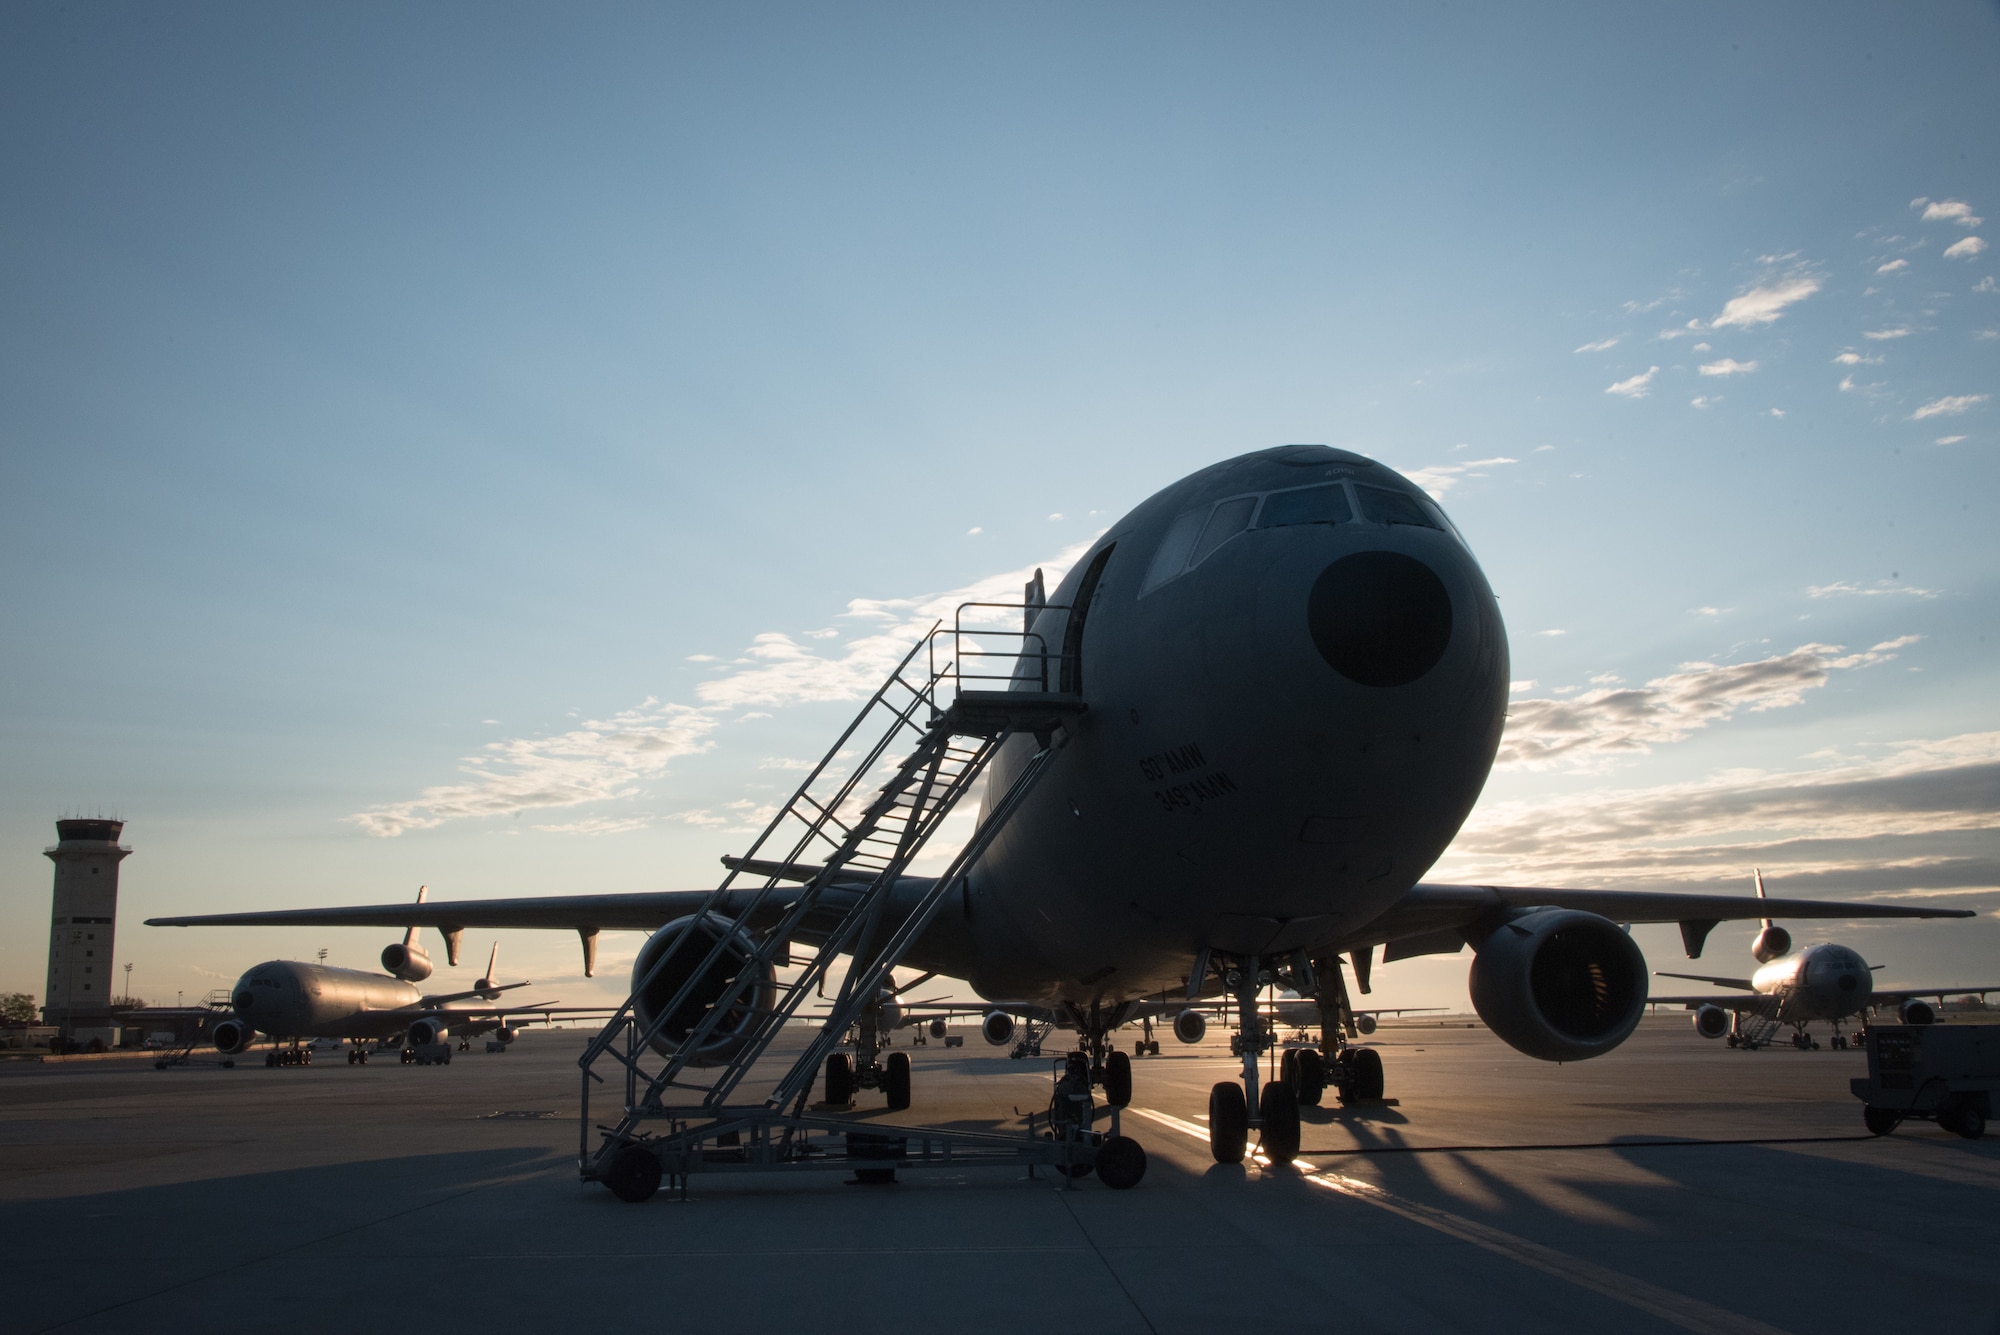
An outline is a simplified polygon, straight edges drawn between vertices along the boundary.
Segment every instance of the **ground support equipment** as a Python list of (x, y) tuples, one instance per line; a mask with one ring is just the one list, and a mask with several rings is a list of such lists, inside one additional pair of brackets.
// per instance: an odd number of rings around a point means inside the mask
[(1864, 1102), (1864, 1121), (1870, 1133), (1884, 1135), (1909, 1118), (1935, 1121), (1940, 1127), (1968, 1139), (1981, 1138), (2000, 1090), (2000, 1025), (1950, 1024), (1946, 1025), (1870, 1025), (1866, 1037), (1868, 1076), (1851, 1080), (1850, 1091)]

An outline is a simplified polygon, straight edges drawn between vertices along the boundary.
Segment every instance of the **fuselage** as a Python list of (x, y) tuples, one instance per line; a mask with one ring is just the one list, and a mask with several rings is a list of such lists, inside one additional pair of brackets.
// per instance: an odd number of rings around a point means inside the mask
[[(1487, 581), (1463, 540), (1422, 490), (1384, 466), (1325, 446), (1288, 446), (1220, 463), (1165, 489), (1113, 525), (1068, 574), (1032, 627), (1087, 705), (1067, 745), (973, 871), (965, 895), (927, 932), (925, 965), (965, 975), (984, 996), (1089, 1006), (1180, 990), (1195, 951), (1272, 955), (1306, 947), (1334, 947), (1390, 907), (1443, 853), (1476, 801), (1498, 747), (1507, 695), (1508, 653), (1503, 624)], [(1019, 737), (993, 762), (988, 794), (1002, 793), (1036, 746)], [(1039, 664), (1025, 663), (1016, 688), (1038, 689)]]
[(1859, 1013), (1870, 1005), (1873, 996), (1872, 973), (1864, 958), (1847, 946), (1824, 942), (1769, 962), (1758, 969), (1751, 979), (1754, 990), (1779, 1000), (1775, 1018), (1785, 1021), (1836, 1020)]
[(384, 975), (296, 961), (270, 961), (254, 966), (239, 979), (232, 993), (233, 1010), (260, 1032), (277, 1037), (381, 1038), (401, 1033), (418, 1015), (428, 1013), (422, 1005), (424, 994), (412, 984)]

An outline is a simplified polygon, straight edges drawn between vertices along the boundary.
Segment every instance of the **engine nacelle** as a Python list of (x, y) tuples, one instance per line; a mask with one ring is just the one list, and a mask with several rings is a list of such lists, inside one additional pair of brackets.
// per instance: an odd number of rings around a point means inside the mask
[(1929, 1025), (1935, 1023), (1936, 1015), (1934, 1007), (1926, 1001), (1916, 998), (1907, 998), (1901, 1004), (1898, 1011), (1901, 1022), (1906, 1025)]
[(942, 1018), (934, 1018), (929, 1023), (928, 1027), (929, 1037), (936, 1039), (944, 1039), (947, 1034), (947, 1021)]
[(382, 966), (391, 975), (406, 982), (415, 983), (427, 979), (433, 973), (433, 966), (427, 953), (420, 945), (397, 942), (385, 947), (380, 957)]
[(994, 1011), (987, 1014), (981, 1022), (981, 1033), (986, 1042), (994, 1046), (1004, 1046), (1012, 1040), (1015, 1032), (1015, 1020), (1013, 1016), (1003, 1011)]
[(1752, 954), (1759, 963), (1767, 963), (1788, 954), (1792, 947), (1792, 937), (1786, 929), (1773, 924), (1762, 929), (1752, 943)]
[(413, 1047), (443, 1042), (450, 1036), (445, 1016), (432, 1014), (419, 1017), (411, 1023), (406, 1033), (406, 1043)]
[(1376, 1031), (1378, 1024), (1376, 1017), (1370, 1014), (1361, 1014), (1354, 1017), (1354, 1021), (1357, 1032), (1364, 1036), (1371, 1035)]
[(504, 1044), (513, 1042), (519, 1037), (520, 1029), (503, 1025), (494, 1031), (495, 1040)]
[[(652, 1046), (663, 1055), (676, 1054), (719, 1002), (731, 997), (729, 1006), (714, 1029), (688, 1057), (691, 1064), (703, 1066), (725, 1062), (742, 1049), (761, 1021), (776, 1006), (775, 969), (767, 964), (747, 981), (743, 974), (753, 966), (755, 945), (733, 919), (714, 913), (682, 917), (658, 929), (639, 951), (632, 970), (632, 1000), (634, 1015), (642, 1031), (653, 1031)], [(725, 949), (704, 971), (703, 964), (719, 942)], [(686, 987), (688, 995), (675, 1010), (666, 1010)]]
[(1731, 1013), (1722, 1007), (1714, 1005), (1704, 1005), (1697, 1008), (1692, 1016), (1694, 1029), (1702, 1037), (1713, 1040), (1725, 1036), (1731, 1028)]
[(1495, 929), (1478, 946), (1469, 979), (1472, 1001), (1482, 1020), (1508, 1044), (1527, 1055), (1550, 1061), (1581, 1060), (1611, 1051), (1632, 1033), (1643, 1013), (1647, 996), (1647, 967), (1640, 949), (1618, 925), (1598, 915), (1572, 910), (1546, 908), (1526, 911)]
[(228, 1056), (238, 1055), (246, 1051), (255, 1040), (256, 1032), (251, 1023), (237, 1016), (231, 1015), (218, 1020), (211, 1030), (211, 1041), (220, 1054)]
[(1202, 1012), (1191, 1009), (1184, 1009), (1174, 1016), (1172, 1028), (1175, 1039), (1184, 1044), (1196, 1044), (1202, 1041), (1206, 1034), (1207, 1020)]

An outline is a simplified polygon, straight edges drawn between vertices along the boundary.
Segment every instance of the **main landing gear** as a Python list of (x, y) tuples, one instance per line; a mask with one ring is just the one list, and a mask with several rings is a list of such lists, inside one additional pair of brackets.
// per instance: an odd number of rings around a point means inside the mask
[(881, 1006), (872, 1004), (862, 1010), (853, 1032), (854, 1054), (839, 1050), (826, 1056), (823, 1072), (824, 1105), (830, 1108), (843, 1109), (851, 1106), (857, 1089), (878, 1088), (884, 1092), (888, 1109), (896, 1112), (910, 1108), (912, 1097), (912, 1063), (907, 1052), (890, 1052), (883, 1058), (884, 1040)]
[[(1216, 964), (1237, 1006), (1238, 1033), (1231, 1047), (1244, 1063), (1241, 1081), (1220, 1082), (1212, 1086), (1209, 1103), (1210, 1152), (1218, 1163), (1239, 1163), (1249, 1148), (1249, 1131), (1259, 1131), (1261, 1152), (1273, 1163), (1288, 1163), (1299, 1155), (1301, 1136), (1301, 1107), (1319, 1107), (1329, 1089), (1344, 1103), (1380, 1101), (1384, 1093), (1381, 1055), (1373, 1048), (1349, 1046), (1346, 1039), (1358, 1036), (1338, 956), (1311, 959), (1302, 951), (1281, 957), (1245, 956)], [(1284, 1049), (1275, 1080), (1260, 1084), (1260, 1061), (1277, 1043), (1275, 1030), (1260, 1011), (1257, 998), (1263, 989), (1281, 983), (1317, 1000), (1321, 1014), (1321, 1046)], [(1355, 953), (1356, 974), (1366, 991), (1367, 955)]]

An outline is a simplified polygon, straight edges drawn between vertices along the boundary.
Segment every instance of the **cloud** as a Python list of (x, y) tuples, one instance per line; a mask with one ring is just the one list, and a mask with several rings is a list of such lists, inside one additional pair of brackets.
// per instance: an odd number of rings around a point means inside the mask
[(1547, 637), (1560, 637), (1567, 634), (1566, 629), (1556, 628), (1551, 628), (1537, 632), (1537, 634)]
[(538, 824), (531, 827), (538, 831), (563, 834), (600, 835), (618, 833), (647, 827), (653, 823), (650, 816), (640, 816), (621, 818), (605, 816), (593, 816), (578, 821), (561, 824)]
[(717, 721), (702, 710), (648, 700), (638, 707), (551, 737), (497, 741), (459, 763), (466, 781), (427, 788), (415, 799), (375, 806), (346, 818), (372, 836), (389, 838), (411, 830), (432, 828), (454, 819), (511, 815), (522, 810), (566, 807), (633, 795), (639, 780), (665, 772), (674, 760), (707, 750), (713, 744), (705, 739)]
[(1434, 498), (1442, 500), (1443, 494), (1463, 478), (1487, 476), (1482, 470), (1518, 463), (1515, 458), (1497, 457), (1449, 465), (1434, 465), (1409, 471), (1403, 475), (1423, 489)]
[(1773, 407), (1766, 410), (1766, 415), (1776, 419), (1782, 419), (1786, 414), (1785, 410)]
[(1051, 513), (1047, 518), (1051, 521), (1061, 521), (1065, 516), (1059, 512), (1055, 513)]
[(1909, 264), (1908, 260), (1899, 258), (1879, 265), (1875, 272), (1881, 274), (1897, 272), (1908, 268)]
[(1912, 202), (1911, 208), (1923, 207), (1922, 221), (1949, 221), (1969, 228), (1981, 225), (1985, 219), (1973, 215), (1970, 204), (1959, 200), (1947, 200), (1931, 201), (1923, 196)]
[(1809, 597), (1815, 599), (1851, 596), (1913, 596), (1926, 599), (1938, 597), (1937, 591), (1909, 585), (1904, 585), (1892, 580), (1880, 580), (1871, 585), (1859, 585), (1845, 581), (1838, 581), (1824, 586), (1810, 586), (1807, 591)]
[(1988, 275), (1975, 284), (1971, 290), (1978, 293), (2000, 293), (2000, 283), (1993, 275)]
[(1616, 885), (1634, 889), (1714, 890), (1719, 882), (1746, 890), (1748, 868), (1761, 865), (1778, 893), (1808, 897), (1857, 893), (1950, 896), (1971, 908), (1988, 892), (2000, 903), (2000, 732), (1895, 743), (1868, 757), (1830, 756), (1818, 768), (1723, 771), (1698, 780), (1649, 788), (1584, 792), (1491, 803), (1478, 807), (1432, 877), (1441, 880), (1523, 884)]
[(1968, 236), (1948, 247), (1943, 253), (1945, 259), (1970, 259), (1984, 252), (1987, 248), (1987, 243), (1979, 236)]
[(1706, 409), (1721, 401), (1721, 396), (1698, 396), (1690, 400), (1690, 406), (1699, 409)]
[(1963, 442), (1969, 437), (1961, 434), (1938, 437), (1934, 443), (1940, 446), (1948, 446)]
[(1883, 341), (1898, 339), (1908, 336), (1912, 332), (1907, 326), (1887, 328), (1875, 331), (1865, 331), (1863, 337), (1870, 340)]
[(1837, 355), (1833, 360), (1836, 364), (1849, 365), (1880, 365), (1887, 359), (1881, 356), (1869, 357), (1849, 349)]
[(1642, 398), (1648, 396), (1650, 384), (1661, 368), (1654, 366), (1647, 371), (1608, 386), (1604, 392), (1634, 398)]
[(1674, 742), (1743, 710), (1762, 712), (1801, 703), (1805, 692), (1825, 685), (1831, 672), (1871, 666), (1888, 661), (1915, 636), (1880, 643), (1863, 653), (1845, 654), (1840, 646), (1808, 643), (1786, 654), (1730, 666), (1697, 661), (1639, 687), (1606, 686), (1565, 699), (1519, 699), (1512, 704), (1496, 765), (1527, 768), (1571, 767), (1600, 768), (1619, 757), (1649, 752), (1654, 745)]
[(1803, 269), (1796, 269), (1790, 273), (1747, 290), (1729, 301), (1721, 313), (1706, 326), (1711, 329), (1732, 328), (1752, 328), (1774, 322), (1781, 317), (1786, 308), (1813, 295), (1822, 288), (1822, 276)]
[(1698, 369), (1701, 376), (1723, 377), (1754, 372), (1758, 369), (1759, 364), (1755, 359), (1748, 362), (1739, 362), (1732, 358), (1724, 358), (1714, 362), (1700, 365)]
[(1939, 398), (1923, 405), (1912, 413), (1909, 420), (1924, 420), (1932, 417), (1962, 414), (1972, 408), (1989, 400), (1990, 394), (1981, 394), (1950, 396)]
[(979, 526), (974, 526), (967, 531), (967, 536), (971, 536), (978, 535), (983, 533), (983, 528)]
[(1575, 353), (1597, 352), (1607, 350), (1617, 345), (1620, 340), (1617, 335), (1594, 342), (1584, 344), (1574, 349)]

